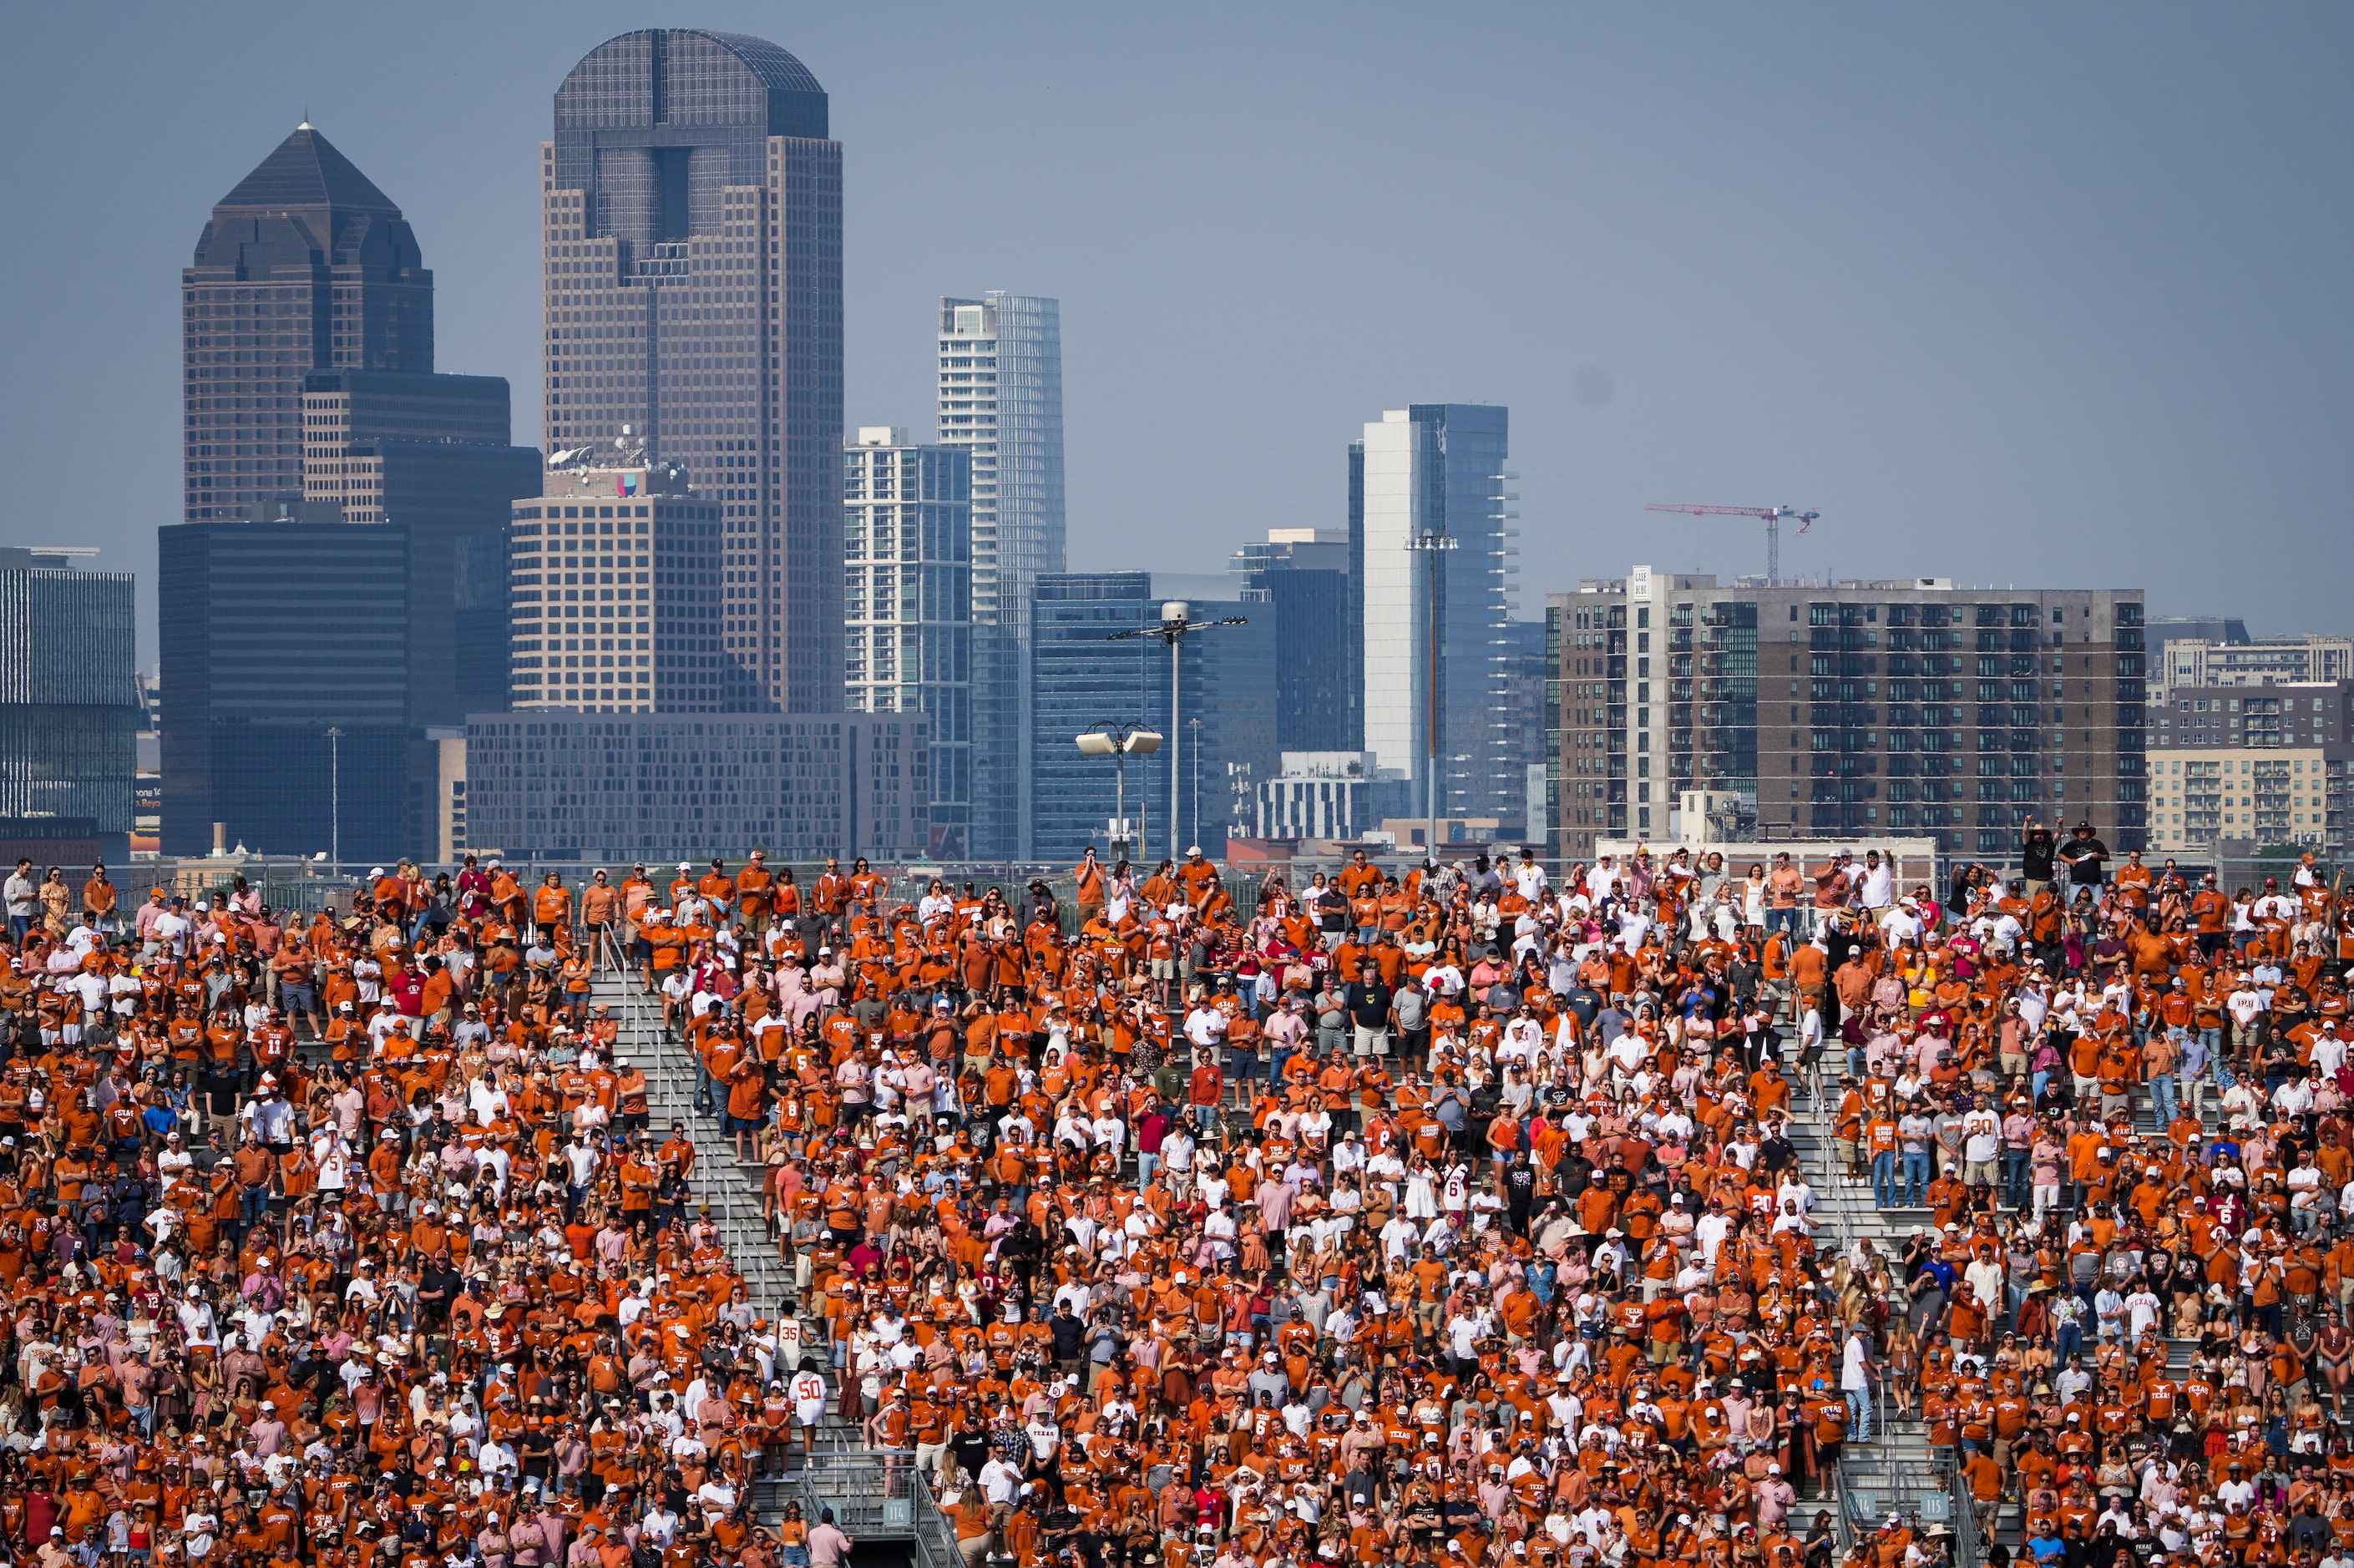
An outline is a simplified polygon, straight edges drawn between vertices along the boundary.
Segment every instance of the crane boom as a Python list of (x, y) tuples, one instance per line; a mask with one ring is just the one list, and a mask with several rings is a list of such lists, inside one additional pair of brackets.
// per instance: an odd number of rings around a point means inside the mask
[(1787, 506), (1763, 507), (1675, 503), (1647, 503), (1646, 510), (1704, 516), (1723, 515), (1754, 517), (1764, 521), (1767, 538), (1767, 587), (1779, 583), (1778, 555), (1780, 524), (1787, 518), (1797, 521), (1797, 534), (1806, 534), (1821, 514), (1811, 510), (1803, 511)]

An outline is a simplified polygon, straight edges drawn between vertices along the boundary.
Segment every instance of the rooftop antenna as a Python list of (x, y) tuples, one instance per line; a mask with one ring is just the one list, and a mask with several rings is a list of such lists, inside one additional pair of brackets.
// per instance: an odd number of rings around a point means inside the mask
[(297, 127), (298, 131), (311, 131), (314, 129), (310, 120), (308, 107), (306, 102), (302, 114), (302, 119)]

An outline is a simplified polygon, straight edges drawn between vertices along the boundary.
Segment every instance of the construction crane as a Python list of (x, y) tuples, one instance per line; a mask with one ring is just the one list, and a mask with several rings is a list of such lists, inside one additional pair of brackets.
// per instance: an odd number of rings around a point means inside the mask
[(1738, 515), (1764, 520), (1767, 541), (1766, 586), (1776, 586), (1780, 582), (1778, 562), (1780, 524), (1787, 519), (1797, 520), (1797, 534), (1807, 533), (1820, 513), (1781, 506), (1762, 508), (1736, 506), (1664, 503), (1647, 503), (1646, 510), (1700, 515)]

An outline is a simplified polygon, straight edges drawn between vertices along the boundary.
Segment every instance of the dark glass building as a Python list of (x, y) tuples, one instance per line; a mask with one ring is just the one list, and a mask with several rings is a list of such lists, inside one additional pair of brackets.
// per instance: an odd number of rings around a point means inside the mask
[(278, 505), (302, 500), (305, 487), (302, 391), (311, 372), (347, 367), (429, 374), (433, 367), (432, 281), (409, 227), (390, 199), (306, 122), (216, 206), (183, 277), (186, 520), (276, 515)]
[(315, 855), (335, 843), (331, 800), (339, 796), (344, 860), (384, 861), (428, 842), (411, 818), (409, 686), (409, 539), (406, 526), (224, 521), (186, 524), (159, 531), (159, 568), (164, 853), (203, 854), (212, 847), (214, 822), (225, 823), (224, 840), (260, 853)]
[[(1160, 623), (1163, 599), (1185, 597), (1195, 621), (1247, 615), (1249, 623), (1201, 631), (1184, 640), (1181, 655), (1182, 749), (1178, 758), (1177, 849), (1198, 843), (1214, 858), (1223, 855), (1225, 838), (1255, 832), (1257, 785), (1277, 771), (1275, 694), (1266, 676), (1275, 656), (1276, 628), (1267, 606), (1208, 600), (1176, 591), (1165, 575), (1132, 572), (1041, 574), (1034, 598), (1033, 772), (1035, 780), (1034, 858), (1052, 864), (1071, 863), (1092, 842), (1104, 853), (1118, 795), (1113, 763), (1078, 752), (1076, 736), (1106, 721), (1169, 729), (1172, 661), (1165, 644), (1147, 637), (1108, 641), (1111, 633)], [(1169, 749), (1129, 760), (1127, 814), (1143, 820), (1148, 837), (1134, 858), (1150, 864), (1167, 852), (1171, 805)]]
[(724, 524), (721, 707), (732, 711), (839, 712), (843, 701), (842, 504), (842, 146), (829, 137), (827, 95), (793, 56), (760, 38), (695, 29), (647, 29), (611, 38), (580, 60), (554, 96), (554, 137), (542, 150), (546, 429), (558, 453), (614, 440), (627, 425), (652, 461), (683, 465), (697, 493), (720, 505)]
[(21, 853), (46, 864), (86, 866), (99, 858), (117, 866), (128, 858), (139, 718), (134, 658), (135, 618), (132, 574), (77, 571), (72, 555), (12, 547), (0, 549), (0, 852), (12, 863)]
[(344, 853), (370, 859), (430, 842), (417, 804), (431, 795), (437, 762), (428, 733), (507, 704), (507, 523), (510, 500), (539, 491), (539, 453), (510, 445), (509, 391), (503, 378), (434, 374), (431, 277), (398, 207), (306, 122), (217, 206), (183, 281), (186, 466), (186, 521), (160, 530), (162, 848), (172, 854), (208, 852), (215, 821), (249, 848), (312, 853), (329, 847), (330, 726), (342, 727)]
[(1356, 704), (1357, 673), (1363, 649), (1351, 638), (1358, 602), (1352, 568), (1352, 536), (1338, 530), (1276, 528), (1264, 540), (1248, 542), (1229, 557), (1229, 574), (1238, 581), (1241, 600), (1268, 606), (1275, 622), (1276, 735), (1280, 750), (1323, 752), (1358, 750), (1362, 734)]

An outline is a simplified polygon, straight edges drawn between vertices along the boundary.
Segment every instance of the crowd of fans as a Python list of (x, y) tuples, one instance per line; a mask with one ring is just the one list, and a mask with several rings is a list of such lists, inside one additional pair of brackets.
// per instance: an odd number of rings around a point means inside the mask
[[(2345, 973), (2354, 914), (2311, 861), (2253, 890), (2112, 856), (2089, 826), (2028, 832), (2017, 877), (1967, 865), (1937, 885), (1880, 859), (1648, 852), (1549, 874), (1530, 856), (1386, 873), (1359, 855), (1335, 873), (1230, 888), (1199, 852), (1148, 871), (1085, 859), (1056, 895), (830, 864), (805, 883), (760, 858), (520, 880), (498, 863), (377, 874), (345, 913), (282, 918), (241, 885), (199, 901), (10, 878), (12, 1052), (0, 1076), (0, 1269), (17, 1304), (0, 1383), (0, 1534), (48, 1563), (481, 1562), (487, 1568), (841, 1561), (850, 1543), (830, 1521), (754, 1517), (754, 1482), (843, 1435), (926, 1477), (967, 1562), (1292, 1565), (1318, 1563), (1919, 1568), (1951, 1552), (1947, 1531), (1904, 1515), (1837, 1529), (1841, 1457), (1870, 1458), (1893, 1420), (1955, 1457), (1988, 1556), (2113, 1568), (2122, 1554), (2338, 1564), (2354, 1531), (2341, 1404), (2354, 1364)], [(757, 1301), (691, 1191), (695, 1135), (762, 1194), (793, 1299)], [(694, 1063), (698, 1128), (651, 1128), (644, 1042), (592, 999), (610, 968)], [(1893, 1213), (1850, 1240), (1821, 1221), (1828, 1181)]]

